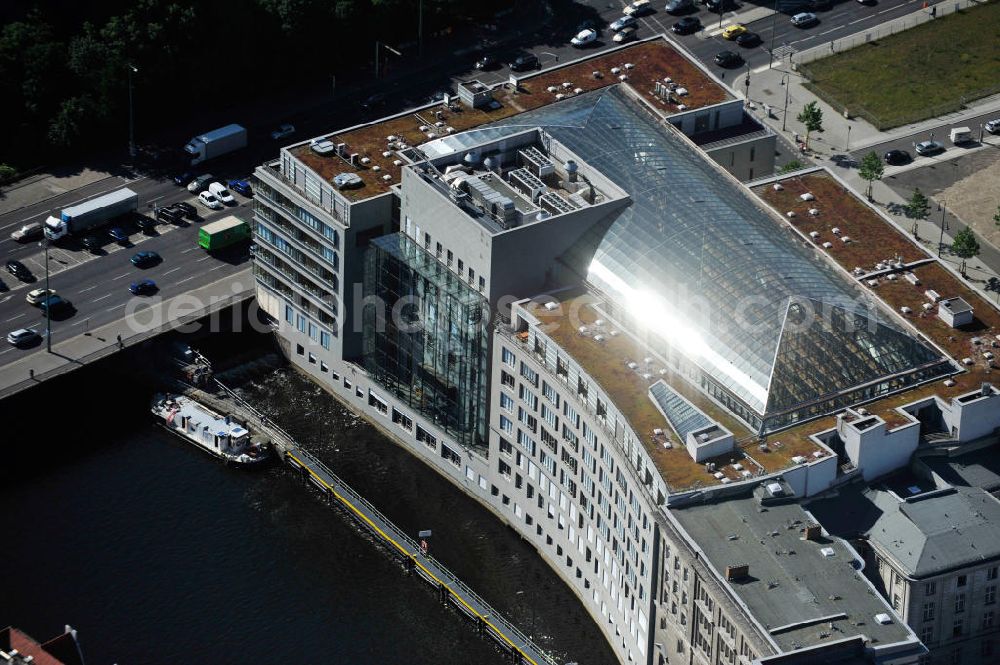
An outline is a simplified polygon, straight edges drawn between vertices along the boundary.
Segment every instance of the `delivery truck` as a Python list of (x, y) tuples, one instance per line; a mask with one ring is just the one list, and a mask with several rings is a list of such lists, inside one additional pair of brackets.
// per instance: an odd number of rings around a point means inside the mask
[(247, 143), (247, 129), (237, 124), (231, 124), (195, 137), (184, 146), (184, 150), (191, 159), (190, 162), (192, 166), (234, 151), (246, 147)]
[(123, 188), (80, 204), (63, 209), (59, 217), (51, 216), (47, 218), (44, 227), (44, 235), (50, 240), (54, 241), (69, 235), (77, 236), (112, 219), (138, 210), (138, 194), (128, 188)]
[(250, 238), (251, 232), (249, 225), (235, 216), (229, 216), (221, 220), (202, 226), (199, 232), (199, 247), (211, 252), (228, 247)]

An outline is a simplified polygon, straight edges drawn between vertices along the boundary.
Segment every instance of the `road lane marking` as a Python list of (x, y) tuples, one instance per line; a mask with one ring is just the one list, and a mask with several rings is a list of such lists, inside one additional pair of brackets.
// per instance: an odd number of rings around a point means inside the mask
[(198, 277), (200, 275), (194, 275), (177, 282), (174, 284), (177, 285), (182, 284), (188, 281), (190, 281)]
[(79, 293), (83, 293), (94, 289), (98, 287), (100, 285), (94, 285), (81, 290)]
[(114, 294), (110, 293), (95, 299), (92, 302), (96, 303), (107, 298), (109, 298)]
[(226, 268), (226, 264), (221, 264), (219, 265), (214, 267), (210, 269), (209, 268), (209, 272), (224, 268), (225, 266)]
[(184, 254), (188, 253), (198, 248), (196, 247), (191, 247), (191, 248), (184, 250), (180, 253)]
[(206, 256), (202, 258), (197, 260), (196, 259), (196, 263), (199, 263), (210, 259), (212, 257), (210, 256)]
[(115, 277), (114, 277), (112, 281), (115, 281), (128, 276), (133, 273), (129, 272), (127, 272)]
[(5, 321), (6, 322), (10, 322), (26, 316), (26, 313), (22, 313), (10, 318)]
[(180, 267), (176, 267), (164, 273), (164, 276), (171, 274), (181, 269)]

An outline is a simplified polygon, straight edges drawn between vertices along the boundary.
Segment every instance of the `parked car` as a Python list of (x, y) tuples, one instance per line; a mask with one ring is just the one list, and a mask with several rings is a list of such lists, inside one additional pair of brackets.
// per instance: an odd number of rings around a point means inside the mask
[(124, 243), (128, 242), (129, 238), (129, 234), (125, 230), (120, 227), (115, 226), (111, 228), (108, 232), (109, 237), (114, 241), (120, 243)]
[(943, 144), (937, 141), (931, 140), (916, 143), (915, 148), (918, 155), (932, 155), (942, 152), (946, 149)]
[(1000, 134), (1000, 117), (986, 122), (984, 126), (985, 130), (991, 134)]
[(174, 206), (158, 208), (156, 212), (158, 219), (165, 221), (171, 224), (178, 224), (183, 220), (184, 214)]
[(597, 38), (597, 32), (591, 29), (581, 31), (574, 36), (569, 42), (575, 47), (582, 47), (596, 42)]
[(687, 16), (674, 23), (671, 29), (674, 33), (683, 35), (695, 33), (701, 30), (702, 26), (699, 18), (692, 16)]
[(722, 38), (728, 40), (732, 40), (749, 31), (746, 26), (740, 23), (735, 23), (726, 27), (721, 34)]
[(41, 223), (36, 222), (22, 225), (22, 226), (13, 232), (12, 232), (10, 237), (17, 242), (27, 242), (42, 237), (44, 229)]
[(531, 70), (540, 68), (540, 61), (533, 53), (519, 56), (509, 64), (509, 68), (513, 71), (517, 72)]
[(41, 288), (37, 289), (34, 289), (28, 292), (25, 299), (29, 304), (38, 305), (43, 300), (50, 296), (56, 295), (56, 291), (53, 289), (48, 289)]
[(203, 174), (193, 179), (187, 186), (187, 190), (192, 193), (197, 193), (206, 188), (209, 184), (215, 180), (215, 177), (211, 174)]
[(245, 180), (237, 179), (229, 180), (227, 184), (230, 189), (246, 197), (252, 197), (253, 193), (250, 183)]
[(617, 32), (612, 38), (615, 43), (626, 43), (637, 38), (637, 32), (638, 28), (635, 26), (627, 26), (627, 27)]
[(633, 16), (643, 16), (654, 11), (651, 0), (634, 0), (622, 10), (626, 15)]
[(154, 280), (148, 279), (144, 279), (131, 283), (128, 290), (134, 295), (145, 295), (155, 293), (158, 289), (158, 288)]
[(8, 343), (16, 347), (23, 347), (39, 341), (41, 337), (37, 331), (29, 328), (23, 328), (11, 332), (6, 337)]
[(754, 47), (761, 43), (761, 38), (757, 33), (751, 32), (746, 32), (736, 37), (735, 41), (737, 45), (746, 48)]
[(616, 32), (628, 26), (637, 26), (638, 22), (637, 18), (630, 16), (622, 16), (613, 22), (608, 26), (610, 31)]
[(270, 134), (272, 140), (279, 140), (290, 136), (295, 133), (295, 127), (291, 124), (285, 123), (280, 125), (274, 130)]
[(819, 23), (819, 20), (815, 13), (807, 12), (802, 12), (792, 16), (791, 21), (794, 26), (802, 28), (808, 27)]
[(235, 199), (232, 195), (221, 183), (214, 182), (209, 185), (208, 191), (217, 198), (225, 205), (232, 205), (236, 203)]
[(211, 193), (207, 191), (202, 191), (198, 197), (198, 201), (203, 205), (214, 210), (222, 209), (224, 207), (221, 201)]
[(724, 11), (731, 11), (739, 8), (735, 0), (707, 0), (704, 4), (708, 10), (714, 13), (720, 13)]
[(665, 12), (672, 14), (679, 14), (694, 9), (695, 5), (694, 0), (670, 0), (665, 7)]
[(189, 203), (183, 201), (175, 203), (172, 207), (182, 212), (186, 216), (190, 219), (193, 219), (197, 217), (197, 210), (194, 206)]
[(102, 244), (101, 240), (95, 235), (88, 235), (81, 239), (82, 246), (87, 250), (91, 252), (97, 252), (101, 248)]
[(136, 267), (143, 268), (159, 263), (161, 259), (160, 255), (153, 251), (139, 251), (130, 258), (130, 262)]
[(178, 186), (187, 186), (198, 175), (193, 172), (188, 171), (178, 174), (173, 177), (173, 182)]
[(738, 53), (731, 51), (722, 51), (715, 56), (715, 62), (719, 67), (729, 68), (739, 66), (743, 61), (742, 56)]
[(13, 276), (22, 281), (27, 281), (33, 278), (33, 275), (29, 269), (22, 263), (16, 260), (11, 260), (6, 263), (6, 270)]
[(886, 152), (884, 156), (884, 161), (890, 165), (897, 165), (906, 164), (912, 161), (912, 158), (908, 151), (895, 149)]
[(135, 217), (136, 226), (143, 232), (147, 234), (152, 234), (155, 230), (157, 221), (145, 215), (137, 214)]
[(497, 58), (490, 54), (483, 54), (475, 63), (475, 68), (478, 70), (489, 70), (494, 69), (499, 66), (499, 62)]

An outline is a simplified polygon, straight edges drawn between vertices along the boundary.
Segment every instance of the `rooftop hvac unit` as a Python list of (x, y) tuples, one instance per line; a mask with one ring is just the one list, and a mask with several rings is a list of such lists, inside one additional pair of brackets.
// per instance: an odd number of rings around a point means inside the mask
[(543, 177), (554, 173), (554, 166), (551, 160), (540, 150), (534, 146), (530, 146), (517, 152), (523, 165), (536, 176)]
[(328, 154), (334, 151), (335, 147), (331, 141), (323, 139), (323, 140), (314, 139), (310, 143), (310, 147), (313, 152), (323, 155)]
[(547, 189), (546, 185), (536, 176), (527, 169), (523, 167), (512, 171), (508, 175), (508, 179), (512, 186), (527, 197), (535, 204), (538, 200), (539, 196), (544, 193)]
[(341, 142), (336, 144), (336, 150), (337, 154), (342, 156), (346, 154), (347, 147), (345, 143)]
[(605, 325), (603, 324), (606, 322), (602, 319), (599, 318), (594, 321), (594, 325), (599, 326)]
[(486, 173), (484, 177), (466, 179), (469, 193), (472, 199), (482, 206), (485, 212), (492, 218), (503, 226), (507, 227), (516, 215), (516, 210), (512, 200), (496, 191), (486, 179), (494, 177)]
[(800, 199), (803, 201), (811, 201), (815, 199), (814, 195), (808, 192), (807, 192), (800, 195)]
[(687, 88), (683, 87), (677, 87), (674, 91), (675, 94), (679, 96), (686, 96), (689, 92)]
[(361, 164), (366, 165), (370, 164), (372, 160), (368, 157), (362, 157), (360, 160)]
[(341, 173), (334, 177), (332, 181), (335, 187), (340, 190), (353, 188), (363, 185), (362, 179), (356, 173)]
[(552, 311), (558, 308), (558, 303), (554, 302), (547, 302), (544, 306), (546, 310), (551, 311)]
[(603, 342), (605, 339), (604, 335), (598, 334), (593, 337), (593, 339), (598, 342)]
[(538, 199), (538, 203), (542, 209), (547, 211), (555, 215), (571, 212), (577, 208), (575, 206), (556, 192), (549, 191), (541, 195)]

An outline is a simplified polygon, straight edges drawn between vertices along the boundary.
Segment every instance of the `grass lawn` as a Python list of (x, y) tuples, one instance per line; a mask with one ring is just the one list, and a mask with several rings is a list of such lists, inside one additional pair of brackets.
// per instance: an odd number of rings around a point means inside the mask
[(853, 114), (874, 116), (881, 129), (913, 122), (960, 108), (964, 104), (1000, 88), (1000, 2), (994, 0), (988, 4), (927, 22), (917, 27), (809, 64), (803, 68), (813, 81), (808, 86), (822, 98), (845, 107)]

